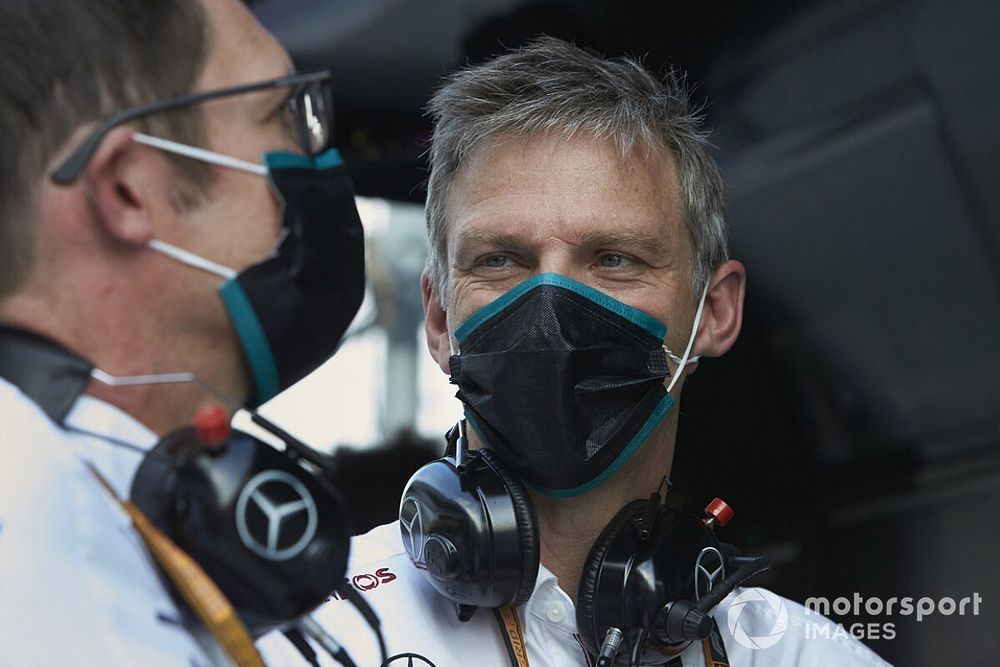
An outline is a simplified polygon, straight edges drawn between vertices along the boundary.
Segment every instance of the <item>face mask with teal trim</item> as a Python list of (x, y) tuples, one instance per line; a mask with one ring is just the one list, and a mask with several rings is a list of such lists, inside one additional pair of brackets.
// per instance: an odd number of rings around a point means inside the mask
[[(537, 490), (547, 495), (570, 496), (589, 491), (611, 476), (641, 447), (674, 405), (670, 390), (687, 362), (701, 315), (700, 307), (684, 357), (678, 358), (664, 347), (667, 326), (647, 314), (586, 285), (558, 274), (540, 274), (527, 280), (470, 316), (454, 333), (460, 352), (450, 358), (451, 382), (457, 385), (468, 423), (513, 472)], [(669, 375), (668, 358), (680, 364), (669, 388), (663, 385)]]
[(362, 301), (365, 287), (364, 238), (353, 190), (338, 150), (330, 149), (313, 157), (287, 152), (265, 153), (262, 164), (255, 164), (195, 147), (136, 133), (133, 139), (157, 148), (207, 162), (268, 177), (282, 208), (282, 228), (273, 254), (239, 272), (157, 239), (150, 242), (149, 247), (186, 265), (218, 275), (223, 281), (217, 286), (253, 377), (254, 388), (247, 407), (256, 407), (311, 372), (333, 355)]

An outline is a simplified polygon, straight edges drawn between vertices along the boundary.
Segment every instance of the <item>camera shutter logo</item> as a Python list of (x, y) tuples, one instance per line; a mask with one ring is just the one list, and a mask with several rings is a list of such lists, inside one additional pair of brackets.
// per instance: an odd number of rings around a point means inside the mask
[(405, 546), (415, 562), (422, 563), (425, 538), (423, 531), (422, 520), (419, 502), (409, 495), (402, 503), (400, 511), (400, 524)]
[[(735, 597), (727, 613), (727, 625), (737, 643), (749, 649), (765, 649), (775, 645), (783, 636), (787, 629), (789, 620), (788, 612), (781, 598), (767, 590), (759, 588), (748, 588)], [(764, 618), (773, 618), (772, 628), (759, 635), (761, 628), (753, 628), (749, 612), (744, 609), (749, 605), (765, 605), (769, 612)]]
[[(310, 493), (300, 481), (286, 471), (268, 470), (257, 474), (244, 486), (237, 500), (236, 513), (237, 531), (246, 548), (271, 561), (281, 561), (293, 558), (300, 554), (315, 536), (318, 522), (318, 512), (316, 504)], [(254, 507), (263, 517), (264, 521), (252, 521), (248, 515)], [(305, 521), (295, 521), (302, 512), (306, 513)], [(289, 533), (294, 529), (300, 530), (300, 534)]]
[(724, 561), (719, 550), (714, 547), (705, 547), (699, 554), (694, 567), (694, 577), (695, 597), (696, 601), (701, 599), (705, 595), (710, 592), (716, 583), (725, 577)]

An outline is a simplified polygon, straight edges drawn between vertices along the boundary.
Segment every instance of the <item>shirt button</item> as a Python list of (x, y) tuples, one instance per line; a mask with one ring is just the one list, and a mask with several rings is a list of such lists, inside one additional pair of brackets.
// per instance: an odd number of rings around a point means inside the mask
[(548, 620), (554, 623), (560, 623), (565, 617), (565, 612), (562, 605), (554, 604), (547, 609), (546, 614)]

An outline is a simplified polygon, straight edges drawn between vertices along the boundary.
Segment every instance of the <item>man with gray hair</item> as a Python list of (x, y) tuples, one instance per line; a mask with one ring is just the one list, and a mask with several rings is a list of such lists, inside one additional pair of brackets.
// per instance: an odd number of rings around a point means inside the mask
[[(760, 589), (738, 587), (762, 563), (732, 555), (705, 527), (732, 514), (720, 500), (707, 521), (665, 509), (683, 382), (700, 357), (718, 357), (731, 348), (741, 328), (745, 267), (727, 255), (723, 184), (679, 76), (658, 80), (633, 59), (606, 59), (559, 40), (548, 38), (452, 75), (428, 105), (434, 123), (427, 211), (431, 255), (422, 281), (427, 347), (438, 365), (457, 387), (466, 417), (449, 435), (450, 455), (419, 470), (404, 492), (399, 521), (356, 540), (349, 577), (380, 613), (394, 664), (499, 667), (622, 664), (720, 665), (885, 664), (872, 652), (821, 616), (807, 618), (803, 607)], [(351, 655), (375, 654), (343, 602), (332, 601), (318, 616), (342, 637), (361, 637)], [(809, 625), (821, 627), (823, 639), (806, 639)]]

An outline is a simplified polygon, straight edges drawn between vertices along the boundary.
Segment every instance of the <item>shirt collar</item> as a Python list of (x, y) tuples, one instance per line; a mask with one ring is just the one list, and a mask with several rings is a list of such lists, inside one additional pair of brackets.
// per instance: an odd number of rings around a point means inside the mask
[(544, 565), (540, 564), (533, 592), (525, 605), (526, 615), (526, 622), (536, 619), (572, 634), (577, 634), (575, 606), (569, 596), (559, 585), (556, 576), (548, 569)]
[(159, 440), (156, 434), (136, 419), (118, 407), (89, 395), (84, 394), (79, 397), (65, 418), (64, 423), (66, 428), (103, 438), (111, 442), (122, 442), (140, 449), (147, 451), (155, 446)]
[(31, 400), (55, 423), (61, 424), (77, 399), (84, 391), (90, 378), (91, 364), (62, 345), (48, 338), (27, 330), (0, 325), (0, 376), (14, 385)]

